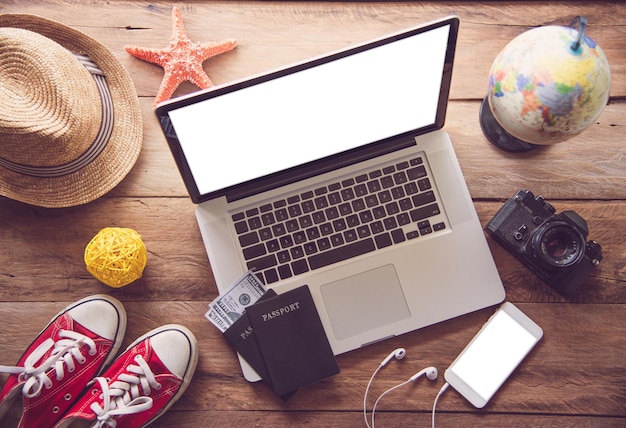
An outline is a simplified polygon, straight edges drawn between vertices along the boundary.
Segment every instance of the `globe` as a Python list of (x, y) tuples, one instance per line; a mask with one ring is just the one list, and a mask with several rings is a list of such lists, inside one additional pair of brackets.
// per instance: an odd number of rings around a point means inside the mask
[(562, 142), (580, 133), (596, 120), (608, 102), (610, 83), (610, 68), (604, 52), (590, 37), (584, 35), (585, 21), (582, 17), (579, 31), (572, 27), (552, 26), (539, 27), (528, 31), (513, 39), (496, 57), (489, 73), (488, 92), (481, 108), (481, 125), (486, 136), (496, 145), (508, 151), (524, 151), (539, 145), (546, 145)]

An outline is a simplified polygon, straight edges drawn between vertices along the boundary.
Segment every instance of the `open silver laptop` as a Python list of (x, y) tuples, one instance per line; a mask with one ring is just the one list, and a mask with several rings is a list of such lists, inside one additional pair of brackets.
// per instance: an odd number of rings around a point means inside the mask
[[(449, 17), (268, 73), (167, 102), (157, 107), (157, 114), (192, 199), (197, 203), (197, 220), (219, 290), (224, 291), (249, 268), (278, 293), (308, 283), (334, 353), (339, 354), (501, 302), (506, 296), (448, 135), (443, 130), (459, 22), (457, 17)], [(259, 380), (255, 372), (242, 360), (243, 373), (248, 380)]]

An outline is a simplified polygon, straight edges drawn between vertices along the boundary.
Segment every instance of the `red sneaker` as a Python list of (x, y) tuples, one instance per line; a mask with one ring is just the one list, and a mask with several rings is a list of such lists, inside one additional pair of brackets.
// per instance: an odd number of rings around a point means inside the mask
[(198, 358), (197, 343), (193, 334), (187, 328), (177, 325), (167, 325), (151, 331), (139, 338), (126, 349), (100, 377), (95, 378), (85, 395), (74, 404), (54, 428), (68, 428), (72, 426), (84, 426), (84, 422), (90, 422), (95, 427), (137, 428), (146, 426), (156, 420), (174, 404), (186, 390), (196, 369)]
[(14, 367), (0, 365), (0, 371), (11, 373), (0, 394), (0, 420), (4, 417), (19, 394), (23, 396), (23, 411), (19, 424), (20, 428), (44, 428), (53, 426), (65, 412), (81, 395), (86, 386), (115, 356), (122, 342), (126, 327), (126, 313), (121, 303), (114, 298), (102, 295), (94, 295), (78, 301), (67, 307), (57, 315), (35, 339)]

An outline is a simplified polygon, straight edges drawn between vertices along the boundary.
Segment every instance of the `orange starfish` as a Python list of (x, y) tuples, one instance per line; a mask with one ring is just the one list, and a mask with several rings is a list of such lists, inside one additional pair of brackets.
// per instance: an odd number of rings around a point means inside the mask
[(180, 11), (177, 7), (173, 7), (172, 11), (173, 31), (169, 46), (163, 49), (157, 49), (143, 48), (130, 45), (125, 46), (126, 52), (142, 60), (159, 65), (164, 69), (165, 74), (158, 92), (153, 103), (153, 107), (159, 103), (170, 98), (181, 83), (188, 80), (203, 90), (214, 85), (202, 66), (203, 61), (233, 49), (237, 46), (236, 40), (231, 38), (219, 42), (199, 43), (192, 42), (187, 36)]

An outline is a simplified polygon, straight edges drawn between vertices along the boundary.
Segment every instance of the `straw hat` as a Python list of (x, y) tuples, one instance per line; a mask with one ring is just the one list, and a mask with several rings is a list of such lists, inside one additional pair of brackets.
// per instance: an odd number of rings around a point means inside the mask
[(85, 34), (60, 23), (33, 15), (19, 14), (0, 14), (0, 195), (31, 204), (46, 207), (67, 207), (87, 203), (105, 194), (119, 183), (132, 168), (140, 152), (142, 140), (142, 119), (136, 91), (129, 74), (109, 49)]

